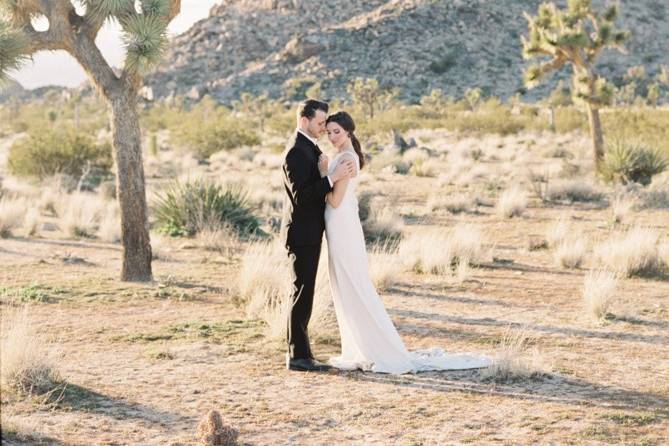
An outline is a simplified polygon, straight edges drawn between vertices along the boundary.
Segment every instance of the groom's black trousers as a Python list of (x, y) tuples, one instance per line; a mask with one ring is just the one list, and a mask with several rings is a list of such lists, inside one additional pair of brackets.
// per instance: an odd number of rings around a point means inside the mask
[(288, 247), (294, 271), (294, 291), (292, 297), (292, 307), (289, 315), (287, 336), (290, 359), (313, 358), (310, 347), (307, 327), (312, 313), (315, 286), (317, 271), (321, 249), (321, 244), (301, 246)]

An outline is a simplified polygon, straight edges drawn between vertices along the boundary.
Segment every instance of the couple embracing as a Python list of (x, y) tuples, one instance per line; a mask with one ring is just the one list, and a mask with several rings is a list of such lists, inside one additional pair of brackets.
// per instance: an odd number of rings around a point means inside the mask
[[(440, 348), (412, 351), (408, 351), (391, 320), (370, 279), (365, 240), (358, 212), (356, 189), (365, 161), (360, 143), (355, 135), (355, 124), (351, 116), (343, 110), (328, 116), (329, 106), (325, 102), (309, 99), (300, 104), (297, 113), (297, 130), (287, 146), (283, 167), (285, 189), (288, 196), (284, 210), (284, 242), (291, 260), (294, 276), (292, 304), (288, 319), (286, 365), (289, 370), (304, 371), (324, 371), (331, 368), (399, 374), (423, 371), (480, 368), (490, 364), (489, 357), (473, 354), (448, 354)], [(308, 325), (312, 310), (316, 277), (324, 231), (327, 243), (329, 279), (341, 340), (341, 354), (323, 363), (315, 359), (311, 351), (308, 333)], [(331, 161), (319, 148), (318, 141), (326, 133), (336, 153)]]

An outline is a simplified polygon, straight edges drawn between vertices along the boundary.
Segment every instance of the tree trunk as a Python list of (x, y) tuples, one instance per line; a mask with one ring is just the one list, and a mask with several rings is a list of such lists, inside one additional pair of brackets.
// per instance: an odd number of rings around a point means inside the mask
[(117, 196), (119, 201), (121, 213), (121, 237), (123, 249), (123, 260), (121, 276), (121, 280), (139, 282), (152, 280), (151, 262), (152, 258), (148, 222), (148, 216), (143, 167), (139, 122), (136, 104), (136, 92), (131, 87), (114, 93), (108, 100), (110, 107), (110, 119), (112, 128), (114, 155), (117, 172)]
[(549, 128), (551, 132), (555, 133), (556, 131), (556, 112), (555, 107), (551, 106), (549, 108)]
[(599, 109), (595, 106), (591, 104), (587, 104), (588, 119), (589, 119), (590, 134), (592, 142), (594, 163), (596, 172), (599, 172), (601, 161), (604, 155), (603, 141), (603, 137), (599, 113)]

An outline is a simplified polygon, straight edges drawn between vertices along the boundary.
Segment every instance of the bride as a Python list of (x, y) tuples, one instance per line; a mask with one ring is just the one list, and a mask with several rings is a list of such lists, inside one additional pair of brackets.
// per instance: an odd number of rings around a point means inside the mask
[(439, 348), (408, 352), (383, 305), (370, 279), (365, 241), (358, 213), (358, 204), (355, 192), (359, 179), (358, 171), (364, 167), (364, 159), (359, 142), (354, 133), (355, 127), (354, 121), (348, 113), (341, 111), (328, 117), (326, 123), (329, 140), (338, 152), (330, 164), (324, 155), (319, 161), (320, 173), (324, 176), (332, 172), (340, 162), (348, 158), (354, 160), (357, 168), (355, 177), (338, 181), (331, 192), (326, 195), (325, 226), (328, 250), (329, 278), (341, 339), (342, 355), (330, 358), (329, 363), (336, 368), (348, 370), (357, 369), (375, 372), (397, 374), (422, 371), (479, 368), (488, 366), (491, 362), (488, 357), (474, 354), (448, 354)]

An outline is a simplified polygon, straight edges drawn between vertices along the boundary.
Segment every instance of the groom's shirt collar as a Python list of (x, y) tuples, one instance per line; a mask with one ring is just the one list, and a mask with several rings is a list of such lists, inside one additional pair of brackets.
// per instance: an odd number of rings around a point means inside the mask
[(317, 141), (305, 132), (298, 128), (297, 131), (299, 133), (303, 135), (317, 147), (318, 147)]

